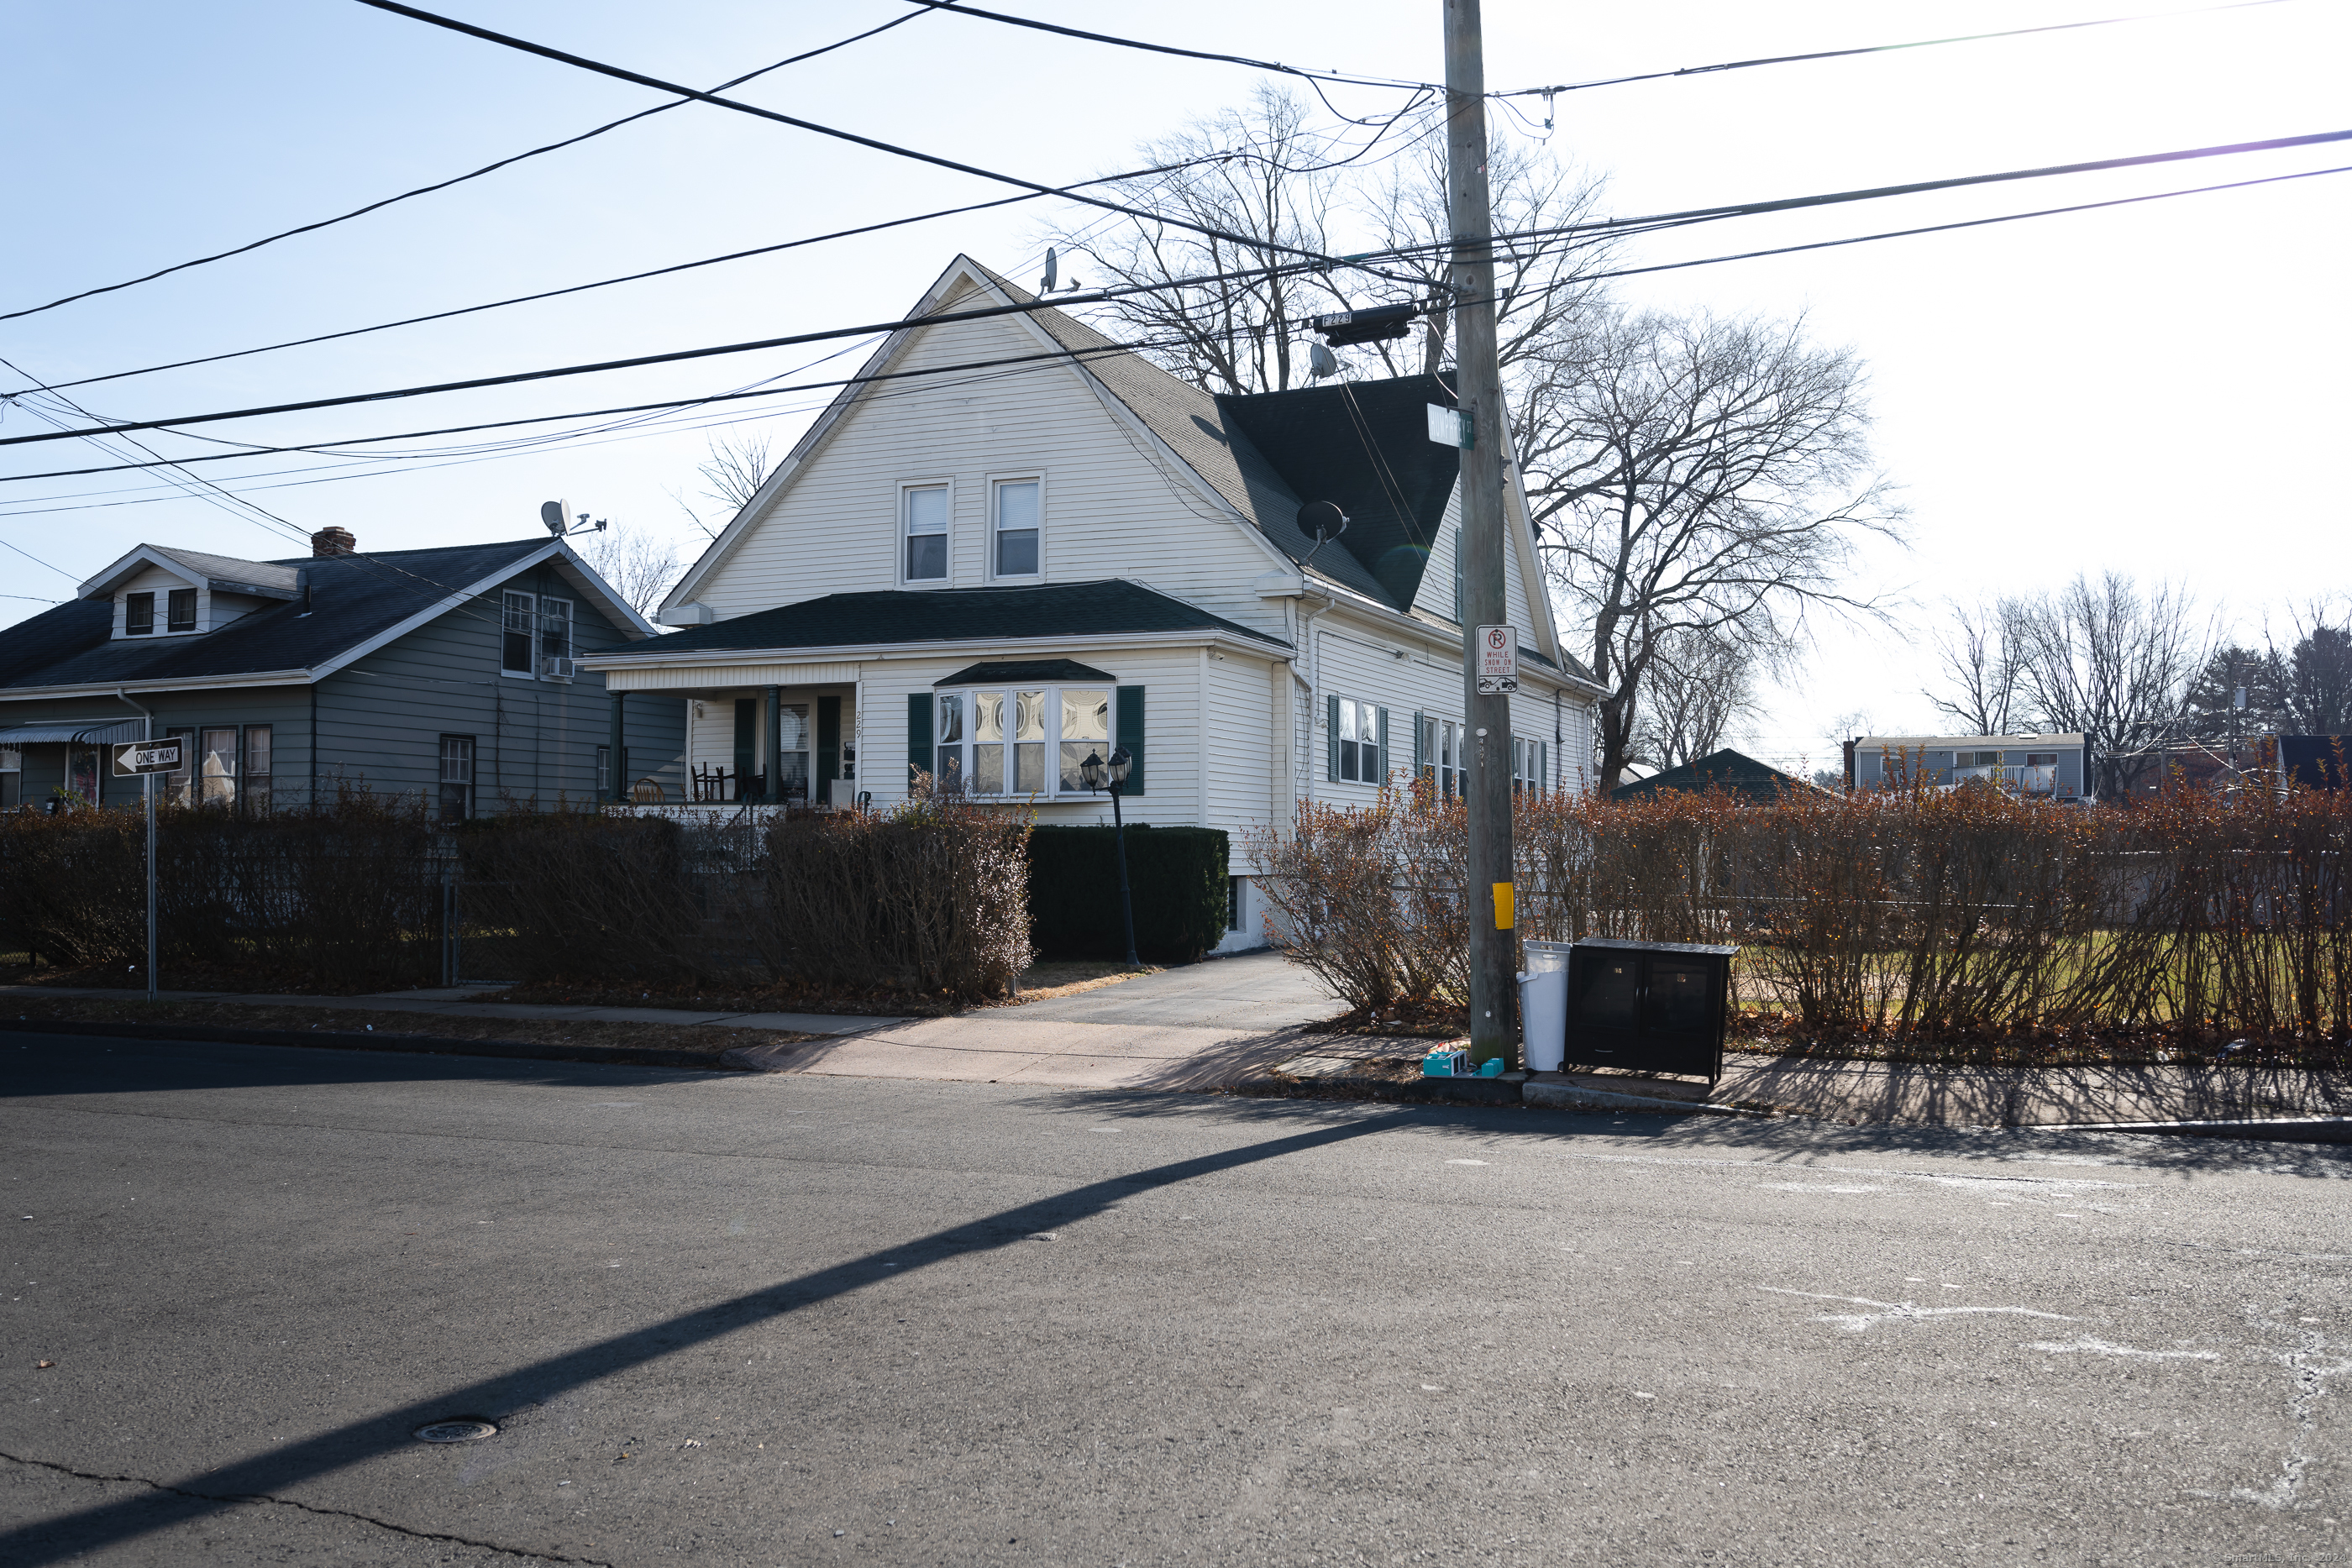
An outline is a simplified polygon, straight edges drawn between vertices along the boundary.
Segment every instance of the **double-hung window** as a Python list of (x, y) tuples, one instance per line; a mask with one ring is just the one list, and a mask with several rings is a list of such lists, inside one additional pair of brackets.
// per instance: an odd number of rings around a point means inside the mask
[(14, 807), (21, 803), (22, 754), (20, 748), (0, 747), (0, 809)]
[(1112, 690), (1106, 687), (1049, 687), (946, 691), (935, 694), (934, 782), (942, 792), (977, 795), (1055, 798), (1092, 796), (1081, 779), (1081, 766), (1091, 754), (1108, 762), (1114, 746)]
[(1514, 737), (1513, 741), (1513, 789), (1515, 793), (1523, 792), (1541, 795), (1547, 791), (1546, 779), (1549, 756), (1549, 743), (1542, 740)]
[(1458, 722), (1432, 716), (1423, 718), (1423, 753), (1424, 775), (1429, 779), (1433, 797), (1448, 800), (1464, 793), (1463, 726)]
[(203, 728), (199, 733), (198, 755), (198, 801), (204, 805), (231, 806), (236, 801), (239, 756), (239, 736), (236, 727)]
[(572, 657), (572, 604), (570, 600), (541, 595), (538, 602), (539, 651), (542, 660), (567, 659)]
[(167, 597), (167, 631), (173, 632), (194, 632), (196, 625), (197, 596), (195, 588), (169, 590)]
[(475, 737), (470, 736), (444, 735), (439, 737), (439, 819), (446, 823), (464, 821), (474, 815), (475, 764)]
[(150, 636), (155, 632), (155, 595), (152, 591), (126, 594), (124, 633), (129, 636)]
[(994, 481), (991, 489), (992, 576), (998, 578), (1032, 577), (1041, 574), (1042, 482), (1034, 477)]
[(1331, 730), (1329, 773), (1333, 781), (1350, 781), (1378, 784), (1386, 782), (1382, 744), (1383, 711), (1374, 704), (1332, 696), (1327, 719)]
[(501, 643), (502, 646), (501, 667), (506, 674), (534, 674), (533, 650), (536, 615), (534, 596), (527, 592), (507, 590), (502, 596)]
[(946, 485), (908, 486), (902, 490), (905, 580), (909, 582), (941, 581), (948, 578), (950, 489)]

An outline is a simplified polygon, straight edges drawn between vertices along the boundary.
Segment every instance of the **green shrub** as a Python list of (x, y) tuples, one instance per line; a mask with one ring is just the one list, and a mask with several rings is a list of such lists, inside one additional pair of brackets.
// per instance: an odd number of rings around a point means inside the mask
[[(1223, 829), (1139, 825), (1126, 829), (1128, 867), (1139, 956), (1147, 959), (1190, 961), (1221, 942), (1226, 931), (1230, 843)], [(1034, 942), (1043, 956), (1058, 958), (1124, 956), (1115, 828), (1093, 826), (1047, 826), (1030, 834), (1028, 900)]]

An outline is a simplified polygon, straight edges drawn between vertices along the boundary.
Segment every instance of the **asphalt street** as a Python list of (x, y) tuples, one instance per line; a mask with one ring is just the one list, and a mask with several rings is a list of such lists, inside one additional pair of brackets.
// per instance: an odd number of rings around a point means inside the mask
[[(1295, 1102), (65, 1039), (0, 1035), (1, 1222), (0, 1563), (2323, 1563), (2352, 1562), (2345, 1396), (2352, 1391), (2352, 1150), (2043, 1133), (1878, 1133), (1814, 1124)], [(456, 1416), (498, 1424), (484, 1441), (428, 1447), (413, 1430)]]

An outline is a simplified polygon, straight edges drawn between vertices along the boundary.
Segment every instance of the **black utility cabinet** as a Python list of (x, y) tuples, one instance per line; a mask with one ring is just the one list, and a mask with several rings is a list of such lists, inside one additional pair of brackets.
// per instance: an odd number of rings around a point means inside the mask
[(1720, 1078), (1728, 1000), (1730, 963), (1737, 946), (1636, 942), (1592, 937), (1574, 943), (1569, 957), (1566, 1063)]

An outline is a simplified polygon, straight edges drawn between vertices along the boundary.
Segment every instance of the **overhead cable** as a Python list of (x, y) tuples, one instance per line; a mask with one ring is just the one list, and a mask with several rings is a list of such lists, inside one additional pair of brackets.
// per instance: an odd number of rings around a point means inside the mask
[(2288, 0), (2237, 0), (2233, 3), (2179, 11), (2123, 16), (1887, 45), (1860, 47), (1736, 60), (1709, 65), (1492, 93), (1495, 98), (1549, 96), (1601, 87), (1717, 73), (1759, 67), (1814, 61), (2105, 26), (2164, 20), (2284, 4)]
[(1123, 214), (1144, 221), (1185, 229), (1253, 249), (1310, 258), (1331, 265), (1359, 264), (1261, 237), (1254, 238), (1185, 219), (1133, 207), (950, 159), (700, 90), (500, 33), (391, 0), (356, 0), (360, 4), (605, 76), (670, 93), (920, 162)]
[(1084, 40), (1128, 48), (1208, 61), (1238, 65), (1262, 70), (1346, 85), (1444, 91), (1444, 84), (1404, 78), (1370, 76), (1334, 70), (1321, 71), (1259, 58), (1154, 43), (1119, 36), (1093, 32), (1033, 18), (984, 10), (949, 0), (908, 0), (914, 4), (934, 11), (973, 17)]
[[(336, 225), (414, 198), (445, 190), (536, 157), (573, 146), (628, 124), (695, 101), (690, 97), (635, 112), (569, 138), (504, 158), (470, 172), (386, 197), (338, 215), (290, 228), (232, 248), (170, 266), (121, 282), (81, 290), (37, 306), (0, 314), (0, 322), (33, 315), (85, 298), (137, 286), (182, 271), (243, 255), (281, 241)], [(911, 13), (851, 37), (787, 58), (719, 84), (712, 91), (722, 91), (783, 68), (835, 50), (904, 24), (922, 13)]]
[[(1313, 268), (1296, 265), (1281, 267), (1254, 267), (1195, 277), (1099, 289), (1074, 295), (735, 343), (377, 392), (96, 426), (89, 429), (0, 437), (0, 446), (121, 432), (173, 427), (491, 387), (740, 353), (940, 324), (1022, 314), (1043, 308), (1104, 303), (1119, 298), (1228, 278)], [(1769, 201), (1696, 209), (1637, 218), (1612, 219), (1523, 231), (1488, 243), (1682, 225), (2007, 182), (2352, 141), (2352, 130), (2320, 133)], [(1451, 240), (1364, 253), (1370, 259), (1396, 258), (1452, 248)], [(361, 0), (365, 4), (389, 4), (391, 0)]]

